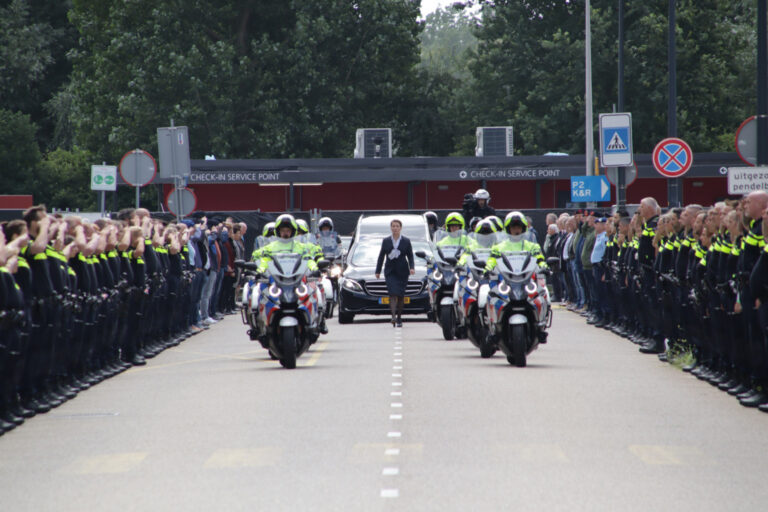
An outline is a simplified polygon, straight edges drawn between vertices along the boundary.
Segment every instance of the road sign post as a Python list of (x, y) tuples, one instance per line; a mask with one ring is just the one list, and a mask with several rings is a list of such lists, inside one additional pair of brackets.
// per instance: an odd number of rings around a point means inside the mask
[(632, 129), (631, 113), (599, 114), (600, 152), (600, 158), (601, 166), (608, 169), (622, 169), (616, 172), (618, 177), (617, 186), (617, 204), (622, 205), (626, 203), (624, 168), (633, 165)]
[(117, 187), (117, 166), (108, 166), (105, 161), (103, 165), (91, 165), (91, 189), (99, 192), (99, 205), (102, 216), (104, 215), (106, 209), (105, 202), (105, 197), (106, 191), (115, 191)]
[(157, 165), (152, 155), (147, 152), (140, 149), (135, 149), (126, 153), (122, 158), (119, 167), (119, 171), (121, 176), (126, 183), (136, 187), (136, 208), (140, 208), (140, 188), (152, 182), (156, 176), (157, 170)]
[[(683, 140), (675, 137), (670, 137), (659, 142), (654, 149), (652, 156), (652, 162), (655, 169), (663, 176), (670, 179), (677, 179), (684, 175), (691, 168), (693, 161), (693, 152), (689, 145)], [(679, 206), (681, 199), (679, 192), (679, 184), (676, 180), (675, 182), (669, 182), (668, 190), (670, 194), (668, 200), (669, 206)]]
[(176, 189), (170, 191), (166, 197), (166, 204), (169, 210), (172, 213), (178, 217), (186, 217), (195, 210), (197, 199), (192, 189), (184, 188)]
[[(160, 163), (160, 176), (164, 178), (174, 178), (174, 189), (173, 193), (176, 197), (175, 203), (180, 205), (182, 200), (180, 190), (184, 190), (184, 182), (191, 174), (190, 151), (188, 131), (187, 126), (174, 126), (172, 119), (171, 126), (157, 128), (158, 144), (158, 151)], [(180, 217), (177, 213), (177, 221)]]
[(575, 176), (571, 178), (571, 202), (599, 202), (610, 201), (611, 197), (611, 188), (610, 184), (605, 176)]

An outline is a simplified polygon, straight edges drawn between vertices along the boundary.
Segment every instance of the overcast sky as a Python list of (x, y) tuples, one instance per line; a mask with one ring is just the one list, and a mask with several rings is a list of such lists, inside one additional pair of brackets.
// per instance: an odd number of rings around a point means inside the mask
[(434, 11), (439, 7), (450, 5), (457, 0), (421, 0), (421, 13), (423, 18), (428, 14)]

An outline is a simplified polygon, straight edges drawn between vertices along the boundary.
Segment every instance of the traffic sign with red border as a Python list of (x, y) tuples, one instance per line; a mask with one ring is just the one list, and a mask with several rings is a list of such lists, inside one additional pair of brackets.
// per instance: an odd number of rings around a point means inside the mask
[[(178, 200), (175, 194), (176, 190), (172, 187), (169, 192), (166, 194), (165, 201), (166, 206), (170, 212), (181, 217), (186, 217), (196, 210), (197, 204), (197, 197), (193, 190), (189, 188), (182, 188), (178, 189)], [(180, 207), (177, 212), (176, 203), (180, 201)]]
[(693, 161), (693, 152), (689, 145), (681, 139), (677, 138), (667, 138), (658, 143), (653, 151), (652, 160), (655, 170), (664, 176), (670, 178), (674, 178), (682, 176), (691, 168)]
[(757, 116), (753, 115), (742, 122), (736, 132), (735, 143), (736, 152), (741, 160), (750, 166), (755, 166), (757, 162)]

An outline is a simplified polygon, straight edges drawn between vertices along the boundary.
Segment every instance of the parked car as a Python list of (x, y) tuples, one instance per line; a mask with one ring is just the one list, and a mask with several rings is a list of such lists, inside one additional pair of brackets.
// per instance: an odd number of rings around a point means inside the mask
[[(359, 219), (352, 245), (347, 256), (340, 289), (339, 322), (343, 324), (351, 323), (357, 314), (390, 314), (389, 301), (385, 280), (375, 278), (375, 269), (383, 238), (391, 234), (389, 227), (391, 219), (398, 218), (403, 224), (402, 233), (411, 240), (414, 253), (421, 250), (432, 255), (428, 237), (428, 228), (424, 219), (420, 215), (404, 214), (402, 215), (382, 215), (363, 217)], [(426, 265), (423, 259), (415, 258), (415, 274), (410, 277), (406, 290), (404, 314), (429, 314), (431, 310), (426, 282)]]

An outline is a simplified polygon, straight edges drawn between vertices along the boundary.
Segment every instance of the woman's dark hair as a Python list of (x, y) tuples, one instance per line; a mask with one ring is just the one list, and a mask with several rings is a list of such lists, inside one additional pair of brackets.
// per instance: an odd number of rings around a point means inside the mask
[(390, 223), (390, 226), (395, 223), (397, 223), (402, 229), (402, 222), (398, 219), (392, 219)]

